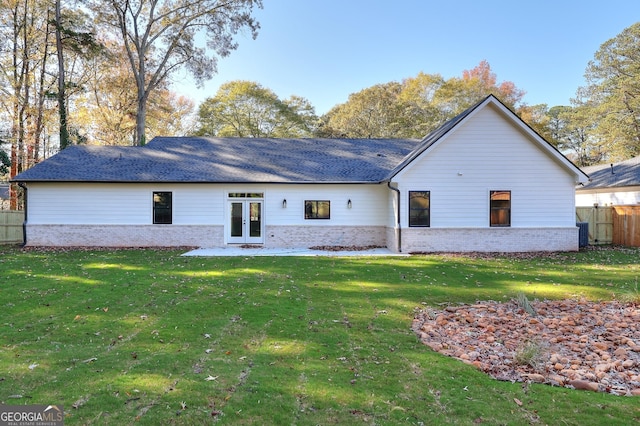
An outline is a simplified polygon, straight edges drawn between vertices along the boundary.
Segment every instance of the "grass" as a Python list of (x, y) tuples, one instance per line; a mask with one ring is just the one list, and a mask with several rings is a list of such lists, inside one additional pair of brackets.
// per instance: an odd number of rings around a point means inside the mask
[(470, 366), (436, 353), (418, 342), (410, 327), (416, 309), (483, 300), (507, 301), (522, 293), (531, 299), (581, 297), (600, 300), (637, 298), (638, 249), (598, 250), (543, 256), (481, 258), (443, 255), (379, 258), (282, 257), (184, 258), (176, 250), (64, 251), (39, 251), (0, 246), (0, 402), (7, 404), (64, 404), (67, 425), (180, 424), (315, 424), (420, 425), (630, 424), (640, 420), (638, 399), (552, 387), (496, 381)]
[(522, 342), (516, 350), (514, 361), (519, 365), (528, 365), (536, 369), (547, 360), (548, 356), (546, 345), (540, 340), (535, 339), (533, 340), (526, 340)]
[(536, 316), (537, 314), (535, 310), (528, 299), (527, 295), (523, 292), (519, 292), (516, 296), (516, 301), (521, 308), (530, 315), (532, 316)]

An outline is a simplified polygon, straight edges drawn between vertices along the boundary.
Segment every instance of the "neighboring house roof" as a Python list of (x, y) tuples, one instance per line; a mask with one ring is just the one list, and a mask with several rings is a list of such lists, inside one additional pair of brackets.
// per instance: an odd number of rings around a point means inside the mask
[(584, 167), (583, 170), (590, 176), (590, 181), (577, 190), (588, 189), (610, 188), (634, 186), (640, 186), (640, 156), (639, 156), (617, 163), (611, 164), (606, 164)]
[(0, 200), (5, 199), (5, 200), (10, 198), (10, 186), (7, 184), (0, 184)]
[(84, 146), (72, 146), (15, 177), (13, 181), (28, 182), (164, 182), (259, 183), (374, 183), (388, 181), (420, 155), (441, 141), (476, 111), (488, 105), (493, 105), (509, 120), (528, 134), (531, 140), (538, 144), (581, 181), (588, 179), (582, 172), (491, 94), (483, 100), (447, 122), (421, 140), (409, 139), (282, 139), (260, 138), (157, 137), (144, 147)]

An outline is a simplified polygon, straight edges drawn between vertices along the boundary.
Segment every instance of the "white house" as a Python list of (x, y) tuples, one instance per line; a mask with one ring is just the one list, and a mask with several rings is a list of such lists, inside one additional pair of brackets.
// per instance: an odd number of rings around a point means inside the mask
[(577, 207), (600, 206), (629, 205), (640, 205), (640, 156), (613, 164), (606, 164), (591, 166), (583, 168), (584, 172), (588, 174), (590, 178), (589, 182), (583, 185), (579, 185), (576, 191), (576, 203)]
[(491, 94), (421, 140), (391, 139), (289, 139), (158, 137), (143, 147), (72, 146), (14, 178), (27, 192), (26, 244), (33, 246), (185, 246), (214, 247), (234, 244), (276, 247), (349, 246), (379, 246), (402, 252), (477, 251), (493, 252), (578, 250), (578, 229), (575, 222), (575, 185), (587, 182), (588, 177)]

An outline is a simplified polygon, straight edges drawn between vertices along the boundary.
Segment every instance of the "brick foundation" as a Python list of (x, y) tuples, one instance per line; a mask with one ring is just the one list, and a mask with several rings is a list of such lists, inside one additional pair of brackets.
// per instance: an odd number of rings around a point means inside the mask
[(317, 246), (374, 246), (387, 247), (385, 227), (379, 226), (317, 226), (313, 227), (305, 226), (267, 226), (266, 230), (265, 247), (290, 248), (303, 248)]
[(402, 233), (402, 251), (406, 253), (415, 252), (515, 252), (553, 251), (578, 251), (578, 227), (553, 228), (403, 228)]
[[(224, 245), (224, 226), (179, 225), (27, 225), (27, 246), (140, 247), (175, 247), (182, 246), (205, 247), (220, 247)], [(402, 228), (401, 250), (405, 253), (418, 252), (472, 252), (578, 251), (578, 227), (561, 228)], [(379, 226), (267, 226), (264, 247), (283, 248), (303, 248), (317, 246), (373, 246), (386, 247), (393, 251), (398, 251), (398, 229)]]
[(163, 225), (27, 225), (27, 246), (62, 246), (71, 247), (75, 246), (90, 247), (177, 247), (181, 246), (204, 247), (221, 246), (223, 241), (223, 226), (173, 225), (169, 226)]

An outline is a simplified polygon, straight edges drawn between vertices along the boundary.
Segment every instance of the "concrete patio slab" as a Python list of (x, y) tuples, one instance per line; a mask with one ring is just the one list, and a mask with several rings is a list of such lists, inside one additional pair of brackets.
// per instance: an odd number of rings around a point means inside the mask
[(217, 248), (201, 248), (193, 250), (183, 254), (183, 256), (198, 256), (202, 257), (227, 256), (245, 256), (249, 257), (260, 256), (326, 256), (337, 257), (372, 256), (408, 256), (408, 254), (400, 253), (396, 253), (386, 248), (378, 248), (363, 250), (340, 250), (336, 251), (330, 250), (315, 250), (307, 248), (270, 248), (250, 247), (246, 248), (240, 247), (221, 247)]

